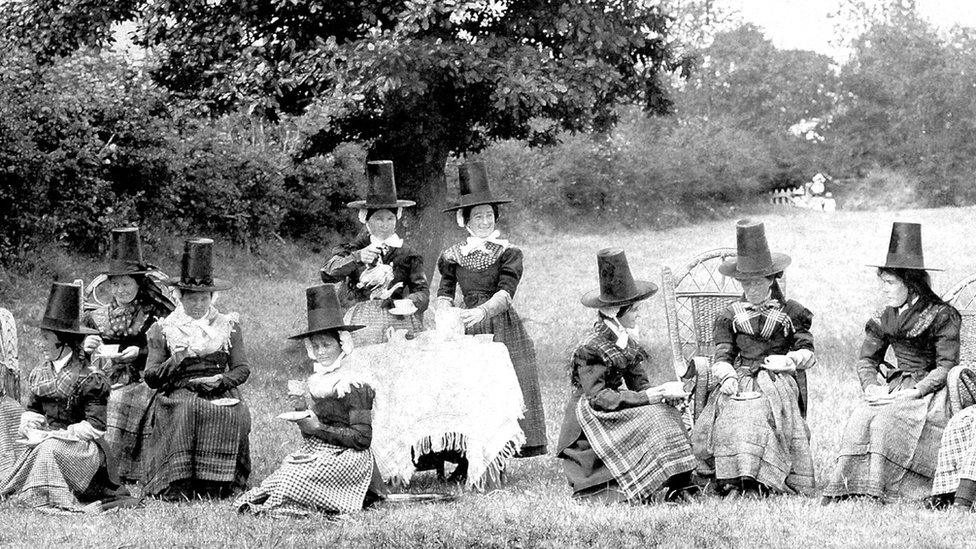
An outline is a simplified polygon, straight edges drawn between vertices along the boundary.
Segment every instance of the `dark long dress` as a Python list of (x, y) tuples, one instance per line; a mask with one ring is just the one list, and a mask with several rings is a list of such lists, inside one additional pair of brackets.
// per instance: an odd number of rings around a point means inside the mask
[[(234, 503), (238, 510), (258, 513), (281, 511), (319, 511), (333, 513), (349, 513), (385, 496), (387, 492), (370, 451), (372, 437), (371, 412), (375, 394), (369, 385), (353, 385), (349, 393), (343, 396), (312, 397), (311, 409), (322, 426), (314, 435), (303, 434), (304, 444), (298, 452), (286, 456), (280, 467), (258, 486), (247, 491)], [(295, 410), (306, 410), (306, 402), (302, 398)], [(315, 456), (310, 459), (303, 456)]]
[[(227, 320), (230, 315), (222, 315), (231, 326), (229, 339), (221, 350), (200, 356), (188, 357), (177, 363), (172, 359), (171, 351), (159, 322), (148, 333), (149, 354), (145, 371), (145, 382), (156, 391), (147, 421), (151, 428), (145, 461), (147, 493), (177, 497), (189, 493), (225, 496), (246, 487), (251, 467), (249, 449), (250, 413), (238, 387), (246, 381), (250, 374), (239, 323), (235, 319)], [(189, 380), (216, 374), (224, 376), (219, 386), (211, 392), (188, 385)], [(229, 406), (212, 405), (211, 401), (224, 398), (238, 399), (239, 403)]]
[[(461, 254), (459, 244), (453, 246), (441, 254), (438, 264), (441, 280), (436, 296), (455, 300), (456, 288), (460, 288), (463, 298), (462, 307), (468, 309), (482, 305), (499, 291), (505, 291), (513, 299), (523, 273), (523, 256), (520, 249), (513, 247), (503, 247), (494, 243), (487, 243), (488, 251), (479, 250), (466, 255)], [(466, 329), (467, 334), (493, 334), (495, 341), (506, 345), (518, 379), (526, 408), (525, 417), (520, 423), (527, 439), (519, 454), (520, 458), (545, 454), (547, 450), (547, 435), (534, 345), (514, 307), (509, 308)]]
[[(951, 305), (919, 299), (901, 310), (887, 306), (880, 316), (867, 322), (857, 368), (862, 390), (872, 385), (885, 385), (889, 392), (913, 388), (921, 391), (922, 397), (879, 406), (860, 403), (848, 419), (834, 471), (824, 492), (824, 496), (868, 495), (885, 499), (922, 499), (929, 496), (937, 463), (938, 449), (949, 415), (948, 395), (945, 386), (948, 371), (958, 363), (961, 316)], [(895, 368), (883, 360), (889, 347), (893, 350), (897, 361)]]
[(757, 391), (762, 395), (754, 400), (735, 400), (717, 391), (719, 379), (711, 385), (706, 404), (693, 428), (692, 440), (695, 453), (701, 462), (700, 472), (721, 480), (752, 479), (778, 492), (795, 492), (810, 495), (815, 486), (809, 430), (804, 419), (806, 407), (805, 372), (775, 373), (761, 368), (766, 357), (803, 349), (814, 351), (811, 329), (813, 314), (796, 301), (790, 300), (783, 304), (774, 300), (769, 307), (756, 307), (743, 300), (731, 305), (716, 317), (713, 333), (715, 345), (714, 362), (723, 362), (735, 366), (740, 392)]
[(151, 326), (172, 311), (158, 304), (137, 302), (133, 306), (130, 323), (122, 329), (113, 326), (112, 310), (115, 305), (106, 305), (86, 312), (83, 322), (86, 326), (99, 330), (103, 344), (118, 344), (120, 352), (131, 346), (137, 347), (140, 353), (131, 361), (103, 360), (96, 356), (93, 360), (102, 362), (113, 388), (109, 399), (105, 440), (117, 457), (118, 476), (125, 481), (134, 482), (142, 478), (142, 452), (149, 431), (143, 424), (153, 391), (142, 382), (148, 351), (146, 334)]
[[(423, 257), (407, 245), (399, 248), (386, 247), (380, 255), (379, 261), (392, 266), (393, 278), (390, 286), (403, 283), (387, 300), (371, 299), (369, 289), (358, 287), (362, 274), (370, 267), (360, 262), (356, 252), (370, 245), (370, 236), (365, 232), (351, 242), (335, 247), (332, 251), (332, 256), (321, 270), (321, 279), (326, 283), (340, 283), (339, 297), (343, 307), (349, 308), (348, 319), (349, 324), (365, 325), (365, 328), (351, 333), (357, 346), (386, 342), (386, 328), (405, 329), (410, 333), (424, 331), (423, 316), (429, 304), (429, 284), (424, 272)], [(414, 314), (407, 316), (397, 316), (390, 313), (394, 300), (410, 299), (418, 310)]]
[[(643, 365), (649, 358), (647, 352), (631, 339), (623, 350), (615, 345), (616, 337), (603, 320), (598, 320), (576, 349), (572, 359), (572, 392), (567, 402), (556, 454), (563, 462), (564, 470), (575, 497), (620, 501), (627, 499), (638, 502), (646, 500), (665, 485), (675, 489), (685, 488), (696, 464), (680, 413), (674, 408), (662, 403), (651, 403), (645, 391), (650, 385)], [(598, 438), (588, 436), (588, 431)]]
[[(113, 454), (101, 438), (91, 441), (71, 441), (49, 438), (27, 451), (18, 461), (9, 477), (5, 480), (0, 495), (11, 498), (18, 503), (32, 507), (43, 506), (69, 508), (78, 508), (81, 503), (98, 499), (118, 488), (119, 482), (115, 472)], [(55, 373), (51, 361), (39, 366), (31, 372), (29, 382), (31, 386), (27, 398), (27, 410), (44, 416), (46, 423), (42, 430), (62, 430), (73, 424), (86, 421), (97, 430), (105, 430), (106, 407), (110, 389), (109, 382), (103, 374), (91, 370), (86, 360), (73, 355), (59, 373)], [(34, 387), (41, 383), (57, 387), (56, 391), (39, 394)]]

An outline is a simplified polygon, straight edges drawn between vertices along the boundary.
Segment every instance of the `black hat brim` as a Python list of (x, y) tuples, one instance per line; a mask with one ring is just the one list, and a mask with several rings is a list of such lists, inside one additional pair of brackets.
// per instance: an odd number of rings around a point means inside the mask
[(398, 200), (394, 203), (369, 203), (365, 200), (358, 200), (347, 203), (347, 207), (355, 209), (382, 209), (401, 208), (412, 207), (416, 205), (416, 201), (406, 200)]
[(735, 279), (744, 279), (765, 277), (770, 276), (783, 271), (791, 264), (792, 260), (790, 256), (786, 254), (773, 252), (771, 255), (772, 262), (770, 266), (761, 271), (749, 272), (743, 272), (738, 269), (738, 262), (736, 257), (727, 260), (718, 267), (719, 272), (723, 275)]
[(941, 272), (945, 270), (941, 268), (925, 267), (911, 266), (907, 266), (895, 264), (878, 265), (868, 264), (867, 266), (876, 268), (885, 269), (896, 269), (915, 270), (919, 270)]
[(101, 334), (98, 330), (82, 326), (75, 329), (67, 329), (62, 327), (58, 327), (47, 324), (43, 321), (27, 320), (23, 324), (36, 328), (53, 332), (70, 334), (75, 335), (97, 335)]
[(592, 290), (583, 295), (580, 300), (583, 305), (590, 308), (598, 308), (627, 305), (650, 298), (658, 291), (658, 287), (653, 283), (649, 281), (639, 280), (635, 280), (634, 283), (638, 292), (633, 296), (622, 298), (618, 300), (608, 301), (601, 299), (601, 293), (599, 289)]
[(337, 325), (335, 326), (318, 328), (290, 336), (286, 339), (295, 340), (305, 338), (318, 334), (333, 331), (347, 331), (351, 332), (356, 331), (365, 327), (365, 325)]
[(503, 198), (493, 198), (489, 199), (476, 200), (469, 203), (463, 203), (446, 208), (442, 210), (445, 213), (480, 205), (498, 205), (511, 203), (514, 200)]
[(214, 277), (212, 285), (196, 285), (186, 284), (178, 280), (167, 282), (168, 285), (176, 289), (194, 291), (207, 291), (211, 292), (228, 290), (233, 287), (231, 282)]

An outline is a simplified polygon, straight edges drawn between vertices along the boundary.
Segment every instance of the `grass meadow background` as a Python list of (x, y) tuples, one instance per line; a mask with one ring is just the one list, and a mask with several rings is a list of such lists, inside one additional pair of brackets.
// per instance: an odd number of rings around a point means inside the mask
[[(818, 499), (785, 496), (728, 502), (713, 498), (685, 506), (602, 506), (572, 502), (559, 461), (550, 456), (511, 462), (506, 486), (488, 494), (465, 492), (452, 503), (408, 506), (383, 505), (351, 517), (286, 520), (238, 516), (227, 501), (168, 504), (152, 501), (144, 508), (91, 516), (49, 516), (0, 504), (0, 546), (146, 547), (159, 546), (309, 547), (314, 546), (371, 547), (396, 546), (425, 547), (624, 547), (657, 545), (699, 547), (775, 546), (976, 546), (976, 516), (952, 511), (931, 512), (916, 504), (848, 502), (821, 508)], [(794, 257), (787, 273), (787, 294), (813, 310), (818, 364), (810, 373), (811, 406), (809, 418), (818, 479), (822, 482), (831, 468), (843, 426), (860, 395), (853, 366), (865, 321), (881, 306), (876, 275), (866, 264), (884, 260), (892, 220), (922, 222), (927, 264), (947, 269), (932, 275), (937, 293), (976, 270), (976, 207), (888, 212), (838, 212), (827, 214), (788, 209), (762, 212), (771, 246)], [(509, 236), (524, 249), (526, 273), (514, 303), (536, 342), (551, 451), (555, 446), (569, 388), (567, 360), (581, 332), (593, 321), (594, 312), (579, 305), (579, 295), (597, 285), (595, 252), (608, 245), (625, 247), (634, 275), (660, 284), (660, 266), (678, 267), (701, 250), (735, 245), (734, 218), (670, 230), (593, 235)], [(243, 389), (252, 413), (252, 484), (260, 482), (299, 441), (298, 429), (273, 418), (284, 409), (285, 380), (305, 375), (300, 353), (284, 339), (304, 322), (304, 287), (318, 282), (318, 269), (326, 257), (287, 247), (252, 259), (232, 250), (221, 250), (216, 273), (236, 282), (236, 287), (219, 298), (220, 309), (240, 311), (253, 375)], [(41, 315), (51, 272), (28, 277), (8, 276), (2, 305), (12, 310), (20, 325), (22, 368), (32, 368), (39, 356), (34, 344), (37, 332), (22, 322)], [(662, 300), (658, 294), (643, 308), (642, 334), (654, 358), (650, 374), (659, 381), (671, 378)], [(99, 263), (56, 255), (43, 261), (64, 273), (92, 275)], [(417, 476), (411, 489), (449, 491), (457, 488), (437, 482), (429, 472)], [(178, 272), (178, 262), (162, 265), (170, 274)]]

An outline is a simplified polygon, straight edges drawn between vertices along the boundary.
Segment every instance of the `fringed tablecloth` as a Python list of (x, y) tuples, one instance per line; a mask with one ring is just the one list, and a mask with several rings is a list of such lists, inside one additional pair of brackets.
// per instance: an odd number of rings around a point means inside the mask
[(439, 340), (437, 332), (425, 332), (413, 340), (392, 342), (358, 348), (346, 360), (371, 370), (375, 381), (375, 398), (373, 412), (373, 435), (371, 449), (384, 480), (408, 484), (415, 470), (412, 456), (441, 451), (461, 451), (468, 460), (468, 485), (480, 488), (488, 478), (497, 479), (507, 459), (513, 456), (526, 440), (518, 422), (524, 415), (523, 396), (505, 345), (469, 336), (450, 341)]

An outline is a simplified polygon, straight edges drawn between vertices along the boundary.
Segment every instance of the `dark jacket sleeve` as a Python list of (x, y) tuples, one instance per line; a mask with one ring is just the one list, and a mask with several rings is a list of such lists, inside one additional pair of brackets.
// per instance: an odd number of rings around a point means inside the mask
[(725, 310), (716, 317), (713, 327), (713, 340), (715, 345), (714, 358), (713, 362), (725, 362), (734, 365), (739, 352), (735, 339), (732, 316), (730, 310)]
[(646, 373), (644, 365), (650, 358), (647, 352), (641, 346), (638, 351), (639, 360), (636, 360), (629, 364), (627, 369), (623, 374), (625, 382), (629, 390), (636, 391), (643, 391), (651, 385)]
[(228, 370), (222, 374), (222, 378), (219, 389), (226, 390), (236, 387), (244, 383), (249, 377), (250, 371), (240, 323), (234, 323), (230, 337), (230, 358)]
[(936, 355), (936, 363), (935, 368), (916, 384), (916, 388), (923, 396), (937, 391), (945, 386), (949, 370), (959, 363), (960, 347), (960, 336), (961, 318), (958, 312), (953, 307), (946, 305), (939, 312), (930, 329), (932, 333)]
[(407, 279), (404, 285), (409, 292), (406, 298), (411, 300), (418, 310), (417, 314), (421, 314), (428, 308), (430, 296), (429, 285), (424, 269), (423, 257), (418, 253), (411, 251), (406, 260)]
[(877, 318), (872, 318), (865, 325), (865, 338), (861, 346), (857, 367), (858, 376), (863, 390), (872, 385), (881, 385), (878, 375), (880, 371), (879, 365), (884, 361), (885, 354), (890, 344)]
[(607, 367), (602, 354), (597, 349), (584, 344), (575, 351), (573, 359), (575, 368), (583, 394), (593, 408), (599, 410), (612, 411), (624, 408), (649, 404), (649, 399), (643, 391), (623, 390), (619, 391), (606, 386)]
[(513, 299), (523, 274), (523, 253), (519, 248), (513, 247), (509, 247), (499, 256), (499, 270), (498, 289), (506, 291)]
[(449, 298), (453, 301), (456, 296), (457, 279), (456, 274), (456, 270), (458, 266), (456, 262), (448, 260), (443, 253), (439, 257), (437, 266), (441, 277), (437, 293), (437, 297), (445, 297)]
[(144, 373), (144, 380), (149, 387), (155, 389), (162, 389), (166, 388), (178, 366), (168, 349), (162, 330), (158, 323), (152, 326), (147, 333), (147, 358)]
[(82, 383), (79, 389), (79, 400), (84, 412), (84, 419), (97, 429), (106, 430), (108, 396), (111, 390), (108, 378), (100, 372), (92, 372)]
[(372, 437), (371, 414), (375, 392), (369, 385), (354, 385), (349, 394), (345, 395), (342, 400), (346, 402), (350, 409), (348, 426), (344, 426), (324, 424), (312, 435), (326, 442), (359, 451), (367, 450), (370, 446)]
[(795, 301), (788, 302), (786, 312), (793, 323), (795, 331), (791, 351), (804, 349), (814, 351), (814, 340), (811, 331), (812, 321), (814, 316), (812, 312)]
[(321, 270), (321, 278), (323, 282), (330, 283), (341, 282), (356, 270), (360, 263), (358, 258), (355, 252), (367, 246), (369, 242), (368, 236), (364, 237), (361, 235), (353, 241), (334, 247), (332, 251), (332, 256)]

